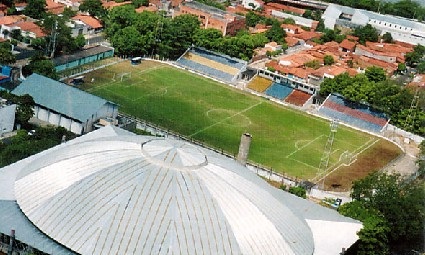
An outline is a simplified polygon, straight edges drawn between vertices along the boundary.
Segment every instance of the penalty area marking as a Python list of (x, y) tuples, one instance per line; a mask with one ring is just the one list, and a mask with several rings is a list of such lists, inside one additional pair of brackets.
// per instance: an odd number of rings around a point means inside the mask
[(288, 158), (294, 154), (308, 146), (317, 140), (324, 136), (323, 134), (319, 136), (314, 139), (309, 141), (309, 142), (304, 145), (300, 147), (296, 146), (298, 145), (298, 142), (303, 141), (307, 141), (305, 140), (299, 140), (294, 143), (297, 145), (295, 145), (297, 149), (286, 156), (284, 157), (287, 158)]
[[(243, 114), (239, 113), (238, 115), (241, 116), (242, 123), (235, 124), (223, 123), (223, 124), (231, 126), (241, 126), (246, 127), (252, 124), (252, 122), (250, 118)], [(225, 109), (219, 108), (215, 108), (207, 111), (205, 114), (209, 119), (214, 120), (215, 120), (213, 116), (209, 115), (212, 113), (217, 112), (215, 113), (220, 113), (231, 114), (233, 111)], [(235, 115), (232, 116), (235, 117)]]
[(220, 124), (229, 119), (233, 118), (235, 116), (240, 115), (245, 112), (248, 111), (253, 108), (263, 103), (261, 102), (259, 102), (255, 104), (248, 107), (247, 108), (240, 111), (215, 123), (211, 125), (201, 129), (194, 133), (188, 136), (190, 137), (194, 136), (210, 128)]

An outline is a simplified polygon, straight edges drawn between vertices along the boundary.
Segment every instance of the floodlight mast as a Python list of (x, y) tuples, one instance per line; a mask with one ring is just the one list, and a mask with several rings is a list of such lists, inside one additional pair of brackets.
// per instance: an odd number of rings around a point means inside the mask
[(330, 124), (330, 133), (328, 137), (328, 139), (325, 145), (324, 151), (319, 165), (319, 169), (317, 177), (319, 178), (318, 181), (321, 181), (322, 185), (322, 189), (324, 189), (324, 182), (326, 175), (326, 171), (328, 167), (329, 161), (330, 156), (332, 152), (332, 148), (335, 137), (338, 127), (338, 121), (335, 119), (333, 119)]

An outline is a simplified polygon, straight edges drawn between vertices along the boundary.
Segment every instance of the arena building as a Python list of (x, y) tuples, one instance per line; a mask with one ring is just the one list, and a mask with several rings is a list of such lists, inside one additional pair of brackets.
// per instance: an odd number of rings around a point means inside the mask
[(4, 238), (14, 229), (16, 241), (49, 254), (300, 254), (339, 254), (343, 249), (351, 246), (358, 238), (356, 233), (363, 226), (360, 222), (341, 216), (335, 211), (272, 187), (243, 165), (227, 157), (180, 140), (136, 135), (112, 126), (107, 126), (15, 163), (0, 170), (0, 232)]

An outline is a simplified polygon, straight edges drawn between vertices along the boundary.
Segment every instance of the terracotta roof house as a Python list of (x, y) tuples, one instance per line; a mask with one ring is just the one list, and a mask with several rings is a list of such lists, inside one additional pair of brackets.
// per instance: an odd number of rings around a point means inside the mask
[(356, 46), (356, 42), (351, 41), (347, 39), (345, 39), (339, 44), (340, 50), (340, 51), (345, 52), (352, 52), (354, 51)]

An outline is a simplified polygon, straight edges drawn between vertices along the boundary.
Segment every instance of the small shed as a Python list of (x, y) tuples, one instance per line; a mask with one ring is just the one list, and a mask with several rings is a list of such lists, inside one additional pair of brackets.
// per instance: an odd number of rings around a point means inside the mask
[(106, 58), (114, 56), (114, 48), (104, 46), (100, 45), (97, 45), (77, 52), (73, 54), (60, 56), (53, 59), (53, 62), (55, 66), (56, 71), (59, 72), (93, 62)]

